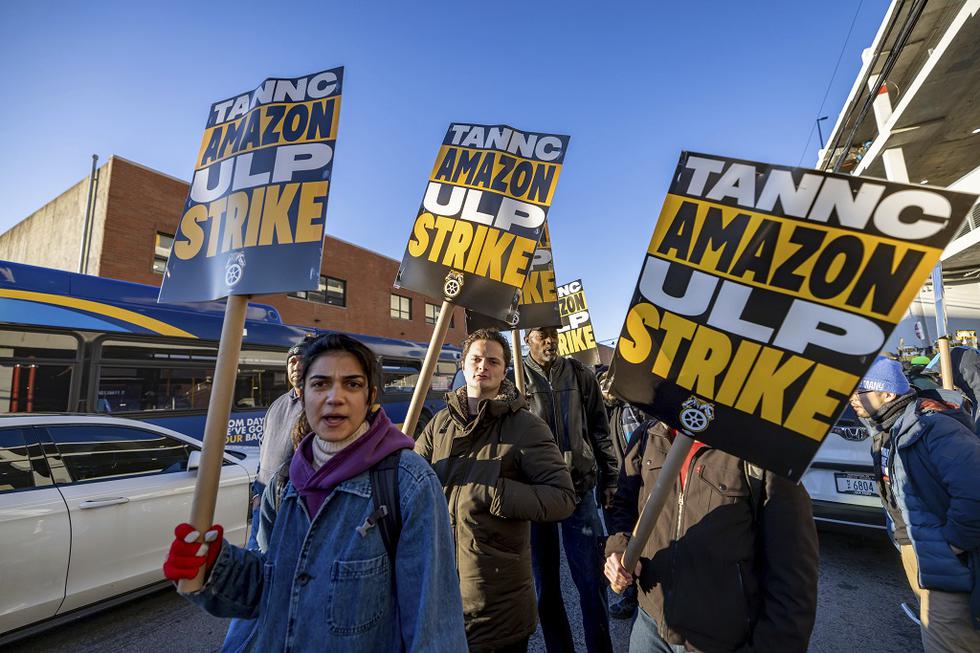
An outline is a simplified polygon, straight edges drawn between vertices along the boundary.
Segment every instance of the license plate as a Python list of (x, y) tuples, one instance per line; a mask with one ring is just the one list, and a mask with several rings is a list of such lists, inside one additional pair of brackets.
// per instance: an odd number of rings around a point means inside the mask
[(877, 482), (873, 474), (849, 473), (834, 473), (838, 493), (859, 495), (866, 496), (878, 496), (878, 491)]

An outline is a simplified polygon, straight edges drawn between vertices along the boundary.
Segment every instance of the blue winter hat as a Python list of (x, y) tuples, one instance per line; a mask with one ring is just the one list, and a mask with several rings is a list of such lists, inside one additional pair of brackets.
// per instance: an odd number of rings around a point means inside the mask
[(883, 392), (889, 392), (899, 395), (903, 395), (910, 391), (910, 385), (904, 374), (900, 363), (882, 356), (878, 356), (858, 385), (858, 390), (863, 390)]

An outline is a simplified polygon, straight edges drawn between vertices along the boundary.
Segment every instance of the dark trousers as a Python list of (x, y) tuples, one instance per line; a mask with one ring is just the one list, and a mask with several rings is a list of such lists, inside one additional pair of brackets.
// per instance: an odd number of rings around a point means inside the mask
[(602, 571), (603, 561), (598, 548), (599, 539), (603, 532), (593, 491), (588, 491), (570, 517), (559, 523), (533, 523), (531, 532), (532, 564), (537, 593), (540, 624), (548, 651), (552, 653), (570, 652), (575, 651), (570, 627), (562, 596), (560, 573), (561, 548), (559, 544), (559, 528), (572, 579), (578, 591), (583, 620), (586, 647), (589, 653), (611, 653), (612, 648), (609, 630), (608, 606)]
[(493, 653), (526, 653), (528, 649), (529, 637), (527, 637), (519, 641), (512, 643), (500, 648), (493, 649)]

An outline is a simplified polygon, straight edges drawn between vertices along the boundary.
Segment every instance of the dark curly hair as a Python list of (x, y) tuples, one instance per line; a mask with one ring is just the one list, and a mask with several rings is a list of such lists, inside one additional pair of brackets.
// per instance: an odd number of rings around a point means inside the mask
[(503, 352), (505, 368), (510, 367), (512, 360), (512, 353), (510, 344), (504, 336), (495, 328), (483, 328), (472, 332), (467, 337), (462, 344), (462, 357), (464, 361), (470, 347), (475, 341), (482, 340), (487, 340), (496, 342), (501, 345)]
[[(338, 333), (324, 334), (304, 344), (302, 366), (301, 387), (305, 387), (306, 377), (314, 361), (321, 356), (341, 352), (351, 354), (358, 362), (367, 378), (369, 399), (373, 397), (375, 401), (379, 401), (380, 397), (381, 366), (372, 350), (359, 341), (347, 335)], [(301, 440), (312, 431), (305, 414), (304, 409), (293, 428), (291, 435), (294, 448), (298, 447)], [(371, 413), (376, 410), (378, 406), (371, 406)]]

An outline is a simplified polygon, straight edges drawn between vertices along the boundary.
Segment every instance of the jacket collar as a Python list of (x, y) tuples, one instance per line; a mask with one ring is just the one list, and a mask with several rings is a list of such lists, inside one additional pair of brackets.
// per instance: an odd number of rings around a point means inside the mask
[[(336, 492), (344, 492), (367, 498), (371, 497), (372, 493), (371, 491), (370, 472), (366, 471), (352, 478), (346, 480), (337, 485), (334, 490), (328, 497), (328, 501)], [(295, 497), (298, 499), (298, 491), (292, 482), (288, 482), (282, 498)]]
[[(518, 393), (513, 383), (508, 379), (504, 377), (498, 393), (494, 398), (481, 400), (478, 405), (476, 418), (470, 426), (488, 419), (492, 420), (509, 413), (517, 412), (522, 408), (526, 407), (526, 402)], [(467, 425), (469, 416), (468, 401), (465, 385), (455, 391), (447, 394), (447, 402), (450, 416), (461, 425)]]
[[(549, 380), (549, 374), (545, 372), (543, 368), (528, 354), (523, 358), (525, 367), (544, 378)], [(560, 375), (566, 362), (564, 357), (558, 355), (550, 370), (551, 375), (556, 376)]]
[(920, 410), (921, 401), (917, 400), (910, 403), (892, 430), (896, 448), (902, 449), (912, 445), (920, 438), (926, 430), (922, 421), (923, 417), (930, 418), (937, 413), (955, 420), (964, 426), (968, 430), (972, 432), (974, 429), (969, 416), (960, 408), (955, 408), (938, 412), (929, 411), (925, 412)]

